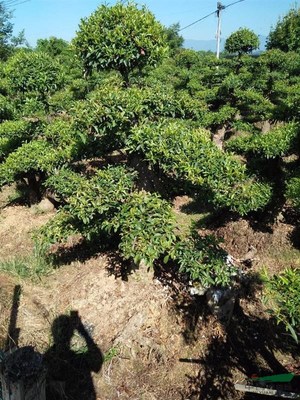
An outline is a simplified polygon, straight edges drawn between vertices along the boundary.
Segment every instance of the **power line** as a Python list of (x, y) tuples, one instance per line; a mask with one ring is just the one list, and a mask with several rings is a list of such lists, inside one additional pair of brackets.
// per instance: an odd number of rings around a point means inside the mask
[(7, 3), (6, 6), (9, 7), (25, 3), (31, 1), (29, 0), (25, 0), (23, 1), (15, 1), (11, 3)]
[[(214, 14), (215, 14), (219, 11), (218, 9), (214, 11), (199, 19), (184, 27), (179, 30), (179, 32), (190, 27), (203, 20)], [(233, 5), (241, 2), (246, 0), (239, 0), (222, 7), (224, 9), (229, 7)]]
[(216, 13), (216, 11), (213, 12), (201, 18), (186, 26), (180, 29), (179, 32), (185, 29), (186, 29), (191, 26), (203, 20)]
[(14, 6), (17, 5), (29, 2), (31, 0), (26, 0), (13, 4)]
[(245, 1), (246, 0), (240, 0), (236, 1), (225, 6), (224, 7), (226, 8), (238, 3)]
[(2, 1), (1, 4), (6, 7), (11, 5), (12, 4), (13, 4), (19, 0), (9, 0), (7, 1)]
[(31, 0), (26, 0), (22, 1), (18, 0), (8, 0), (6, 1), (1, 2), (4, 7), (8, 8), (21, 4), (25, 3)]

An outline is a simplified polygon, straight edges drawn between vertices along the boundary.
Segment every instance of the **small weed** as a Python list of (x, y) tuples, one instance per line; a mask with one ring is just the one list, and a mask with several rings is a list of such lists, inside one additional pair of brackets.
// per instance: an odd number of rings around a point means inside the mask
[(88, 349), (87, 345), (83, 345), (74, 349), (72, 350), (78, 355), (82, 355), (88, 353)]
[(297, 343), (299, 342), (300, 326), (300, 299), (299, 295), (300, 279), (300, 269), (296, 268), (287, 268), (277, 275), (269, 276), (266, 270), (264, 273), (263, 277), (265, 284), (265, 296), (264, 300), (269, 308), (268, 310), (270, 314), (276, 318), (277, 322), (283, 324)]
[(119, 347), (111, 347), (104, 355), (104, 362), (108, 362), (112, 361), (112, 359), (118, 356), (120, 352), (120, 351)]
[(51, 264), (41, 257), (34, 255), (33, 256), (21, 257), (14, 257), (8, 260), (0, 261), (0, 270), (11, 274), (18, 277), (23, 278), (35, 279), (50, 272), (52, 268)]
[(175, 213), (176, 219), (176, 226), (178, 235), (179, 235), (184, 238), (188, 236), (190, 232), (190, 228), (192, 224), (193, 225), (198, 228), (202, 228), (205, 227), (208, 220), (211, 215), (210, 213), (184, 214), (186, 213), (181, 212), (177, 212)]

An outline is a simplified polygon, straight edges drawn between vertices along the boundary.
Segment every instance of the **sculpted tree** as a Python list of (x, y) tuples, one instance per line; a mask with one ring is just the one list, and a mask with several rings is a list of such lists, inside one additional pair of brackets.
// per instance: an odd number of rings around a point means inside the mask
[(165, 31), (162, 25), (156, 21), (154, 15), (144, 7), (138, 8), (135, 3), (124, 4), (119, 2), (114, 6), (101, 5), (89, 18), (82, 20), (74, 42), (78, 54), (83, 61), (85, 70), (88, 75), (93, 70), (109, 70), (114, 69), (120, 72), (127, 86), (129, 82), (129, 73), (136, 67), (140, 69), (147, 65), (155, 65), (167, 51), (166, 42)]
[(16, 53), (5, 65), (4, 71), (8, 80), (9, 86), (11, 92), (26, 95), (30, 93), (34, 93), (41, 98), (45, 98), (47, 94), (56, 91), (63, 83), (63, 79), (61, 66), (49, 55), (45, 53), (22, 50)]
[(276, 48), (286, 52), (291, 51), (299, 51), (300, 49), (299, 37), (300, 33), (300, 9), (293, 8), (281, 19), (280, 19), (274, 29), (271, 31), (267, 40), (267, 49), (271, 49)]
[(232, 54), (237, 53), (239, 56), (250, 53), (254, 50), (259, 48), (259, 39), (257, 35), (252, 31), (246, 28), (241, 28), (230, 35), (227, 39), (225, 43), (225, 50)]

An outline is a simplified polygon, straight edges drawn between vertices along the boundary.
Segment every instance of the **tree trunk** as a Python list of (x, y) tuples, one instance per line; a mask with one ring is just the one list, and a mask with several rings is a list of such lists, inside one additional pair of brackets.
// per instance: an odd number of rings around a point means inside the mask
[(223, 127), (217, 129), (213, 135), (212, 139), (213, 141), (220, 150), (223, 150), (224, 140), (226, 132), (226, 128), (227, 129), (225, 125), (221, 126)]
[(27, 177), (28, 182), (28, 189), (29, 193), (28, 193), (30, 205), (38, 203), (41, 199), (40, 186), (41, 188), (40, 183), (38, 177), (34, 174), (32, 174)]
[(119, 71), (121, 74), (123, 79), (124, 85), (127, 89), (130, 85), (129, 80), (129, 71), (124, 67), (120, 67)]

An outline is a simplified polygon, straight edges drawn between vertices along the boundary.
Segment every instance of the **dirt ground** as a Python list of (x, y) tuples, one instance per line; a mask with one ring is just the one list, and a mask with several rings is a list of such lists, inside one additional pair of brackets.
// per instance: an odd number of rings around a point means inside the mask
[[(52, 271), (50, 275), (37, 280), (22, 279), (2, 273), (0, 277), (0, 339), (4, 344), (8, 328), (14, 288), (20, 284), (21, 292), (17, 314), (18, 346), (31, 345), (49, 358), (57, 345), (56, 331), (62, 322), (72, 324), (68, 355), (86, 367), (85, 374), (72, 381), (72, 390), (68, 391), (68, 386), (61, 389), (69, 399), (113, 400), (118, 399), (145, 400), (248, 399), (254, 398), (235, 391), (234, 383), (254, 373), (266, 374), (300, 370), (299, 350), (279, 331), (265, 312), (261, 303), (261, 290), (255, 282), (249, 282), (248, 288), (236, 305), (231, 322), (225, 326), (220, 323), (203, 308), (203, 298), (192, 299), (179, 295), (172, 285), (165, 284), (165, 280), (143, 267), (129, 272), (125, 280), (113, 273), (118, 269), (118, 260), (115, 254), (97, 254), (82, 263), (76, 261)], [(228, 221), (215, 227), (205, 228), (205, 232), (211, 229), (224, 238), (223, 246), (235, 258), (241, 260), (251, 247), (256, 250), (250, 269), (257, 271), (265, 266), (275, 272), (291, 265), (300, 266), (300, 253), (292, 244), (291, 240), (295, 227), (283, 216), (272, 225), (271, 230), (263, 232), (248, 221), (240, 219)], [(2, 209), (0, 215), (0, 262), (14, 256), (28, 255), (32, 249), (31, 233), (33, 229), (45, 223), (54, 213), (39, 213), (25, 206), (7, 206)], [(186, 198), (177, 200), (173, 210), (184, 219), (182, 206), (190, 200)], [(99, 355), (97, 365), (91, 366), (87, 361), (88, 352)], [(93, 376), (92, 386), (84, 392), (82, 382), (88, 380)], [(64, 366), (74, 378), (71, 363)]]

